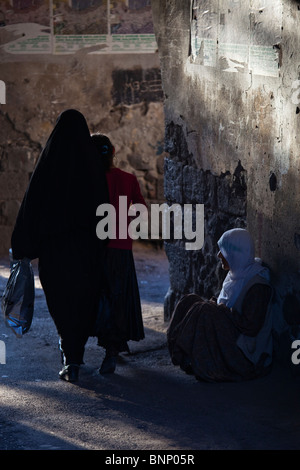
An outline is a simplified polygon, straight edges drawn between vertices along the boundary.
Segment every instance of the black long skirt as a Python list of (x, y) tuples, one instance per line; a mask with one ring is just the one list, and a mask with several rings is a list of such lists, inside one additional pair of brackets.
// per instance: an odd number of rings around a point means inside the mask
[(101, 294), (96, 325), (95, 334), (98, 338), (98, 344), (107, 349), (112, 345), (120, 351), (128, 351), (127, 340), (138, 341), (144, 339), (144, 331), (140, 298), (135, 266), (132, 250), (125, 249), (107, 248), (104, 257), (104, 269), (106, 282)]
[(39, 262), (39, 276), (46, 298), (48, 308), (56, 326), (62, 351), (68, 364), (73, 363), (79, 364), (83, 363), (84, 350), (86, 342), (89, 337), (95, 322), (101, 285), (103, 285), (103, 255), (104, 250), (101, 245), (96, 243), (89, 233), (84, 230), (75, 230), (69, 233), (50, 238), (42, 247)]

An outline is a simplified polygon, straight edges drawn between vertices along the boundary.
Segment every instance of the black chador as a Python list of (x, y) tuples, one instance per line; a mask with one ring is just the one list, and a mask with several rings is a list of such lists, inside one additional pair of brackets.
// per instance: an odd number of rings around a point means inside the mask
[(80, 112), (70, 109), (61, 113), (36, 165), (21, 205), (12, 236), (12, 247), (14, 258), (19, 259), (25, 256), (31, 259), (39, 258), (39, 275), (45, 294), (49, 310), (57, 328), (60, 338), (65, 364), (82, 364), (85, 344), (90, 334), (96, 313), (99, 293), (103, 278), (102, 274), (104, 242), (96, 237), (96, 209), (100, 204), (109, 202), (108, 190), (104, 170), (91, 138), (85, 118)]

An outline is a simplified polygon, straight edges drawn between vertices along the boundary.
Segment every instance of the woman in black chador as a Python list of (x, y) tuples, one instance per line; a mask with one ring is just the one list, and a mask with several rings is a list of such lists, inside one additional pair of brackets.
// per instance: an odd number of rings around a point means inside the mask
[(96, 209), (100, 204), (109, 202), (108, 188), (103, 167), (91, 138), (85, 118), (80, 112), (70, 109), (61, 113), (51, 134), (40, 156), (21, 205), (12, 236), (12, 251), (15, 259), (20, 259), (26, 256), (31, 259), (39, 258), (39, 275), (45, 294), (49, 311), (55, 323), (59, 335), (64, 367), (59, 374), (62, 379), (75, 382), (78, 378), (79, 365), (83, 363), (84, 348), (88, 337), (93, 334), (93, 326), (95, 321), (100, 289), (103, 279), (102, 268), (103, 242), (96, 237)]

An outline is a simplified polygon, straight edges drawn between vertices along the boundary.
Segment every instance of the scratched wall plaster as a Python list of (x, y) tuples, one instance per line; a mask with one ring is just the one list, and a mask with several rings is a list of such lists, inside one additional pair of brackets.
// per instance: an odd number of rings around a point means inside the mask
[[(250, 4), (241, 0), (221, 1), (215, 0), (209, 1), (193, 0), (190, 38), (191, 48), (191, 59), (193, 63), (211, 67), (216, 67), (228, 72), (238, 73), (250, 73), (267, 76), (278, 76), (279, 70), (280, 50), (279, 46), (281, 35), (282, 9), (282, 0), (274, 0), (273, 2), (254, 0)], [(265, 30), (267, 26), (268, 36), (266, 37)]]

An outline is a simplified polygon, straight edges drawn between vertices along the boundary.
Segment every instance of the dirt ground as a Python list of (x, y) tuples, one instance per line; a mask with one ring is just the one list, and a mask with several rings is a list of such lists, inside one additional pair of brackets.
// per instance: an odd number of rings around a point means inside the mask
[[(106, 451), (105, 456), (116, 458), (126, 451), (133, 455), (135, 451), (150, 451), (197, 455), (200, 450), (300, 450), (300, 381), (282, 361), (276, 361), (270, 375), (261, 379), (242, 383), (209, 383), (199, 382), (171, 364), (166, 345), (166, 324), (163, 318), (163, 300), (169, 286), (168, 262), (163, 249), (137, 244), (134, 249), (134, 253), (141, 296), (146, 338), (142, 342), (130, 344), (131, 354), (125, 353), (120, 356), (115, 374), (102, 376), (97, 372), (105, 352), (97, 346), (95, 338), (90, 338), (86, 348), (85, 365), (81, 367), (79, 383), (72, 384), (59, 380), (60, 360), (56, 330), (49, 315), (36, 270), (36, 297), (34, 317), (31, 330), (19, 340), (4, 324), (2, 316), (0, 324), (0, 338), (6, 345), (6, 364), (0, 364), (0, 450), (89, 450)], [(9, 272), (8, 259), (0, 259), (0, 294), (6, 283)]]

